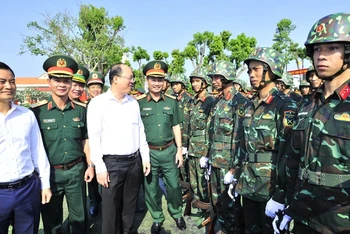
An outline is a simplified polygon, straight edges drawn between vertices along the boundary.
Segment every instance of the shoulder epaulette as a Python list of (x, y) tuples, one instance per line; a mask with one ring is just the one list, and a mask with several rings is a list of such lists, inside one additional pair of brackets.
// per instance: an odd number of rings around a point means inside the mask
[(30, 107), (31, 109), (39, 107), (44, 105), (48, 103), (48, 101), (47, 100), (43, 100), (41, 101), (30, 105)]
[(140, 100), (148, 96), (146, 95), (148, 94), (143, 94), (141, 95), (136, 97), (136, 100)]
[(84, 103), (72, 100), (71, 100), (73, 103), (86, 108), (86, 104)]
[(166, 93), (164, 95), (175, 100), (177, 98), (173, 96)]

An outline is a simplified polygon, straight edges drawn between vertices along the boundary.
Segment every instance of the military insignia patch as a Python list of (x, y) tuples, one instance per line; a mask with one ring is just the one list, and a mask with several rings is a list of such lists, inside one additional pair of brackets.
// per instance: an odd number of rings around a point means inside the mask
[(43, 123), (54, 123), (55, 121), (55, 119), (43, 119)]
[(238, 105), (238, 109), (237, 110), (238, 114), (240, 117), (244, 116), (245, 112), (245, 109), (243, 104), (239, 104), (241, 105)]
[(263, 115), (262, 116), (261, 118), (265, 120), (272, 120), (273, 119), (273, 115), (272, 115), (268, 113), (267, 113)]
[(80, 121), (80, 118), (79, 117), (75, 117), (74, 119), (73, 117), (73, 121), (78, 122)]
[(293, 111), (285, 111), (284, 114), (283, 125), (286, 127), (293, 127), (294, 122), (294, 118), (295, 112)]
[(230, 111), (230, 108), (226, 107), (224, 109), (225, 113), (226, 112)]
[(66, 67), (67, 65), (67, 64), (66, 60), (65, 60), (61, 58), (57, 60), (57, 64), (55, 64), (59, 67)]
[(323, 31), (324, 27), (323, 23), (322, 25), (321, 23), (316, 29), (315, 31), (318, 33), (322, 31)]
[(160, 63), (155, 63), (154, 65), (154, 69), (159, 69), (157, 70), (161, 69), (161, 67)]
[(171, 108), (167, 106), (163, 108), (165, 109), (163, 110), (170, 110)]
[(198, 111), (199, 113), (203, 113), (205, 111), (203, 109), (199, 109)]
[(334, 119), (340, 121), (350, 122), (350, 114), (345, 112), (343, 113), (339, 113), (334, 115)]

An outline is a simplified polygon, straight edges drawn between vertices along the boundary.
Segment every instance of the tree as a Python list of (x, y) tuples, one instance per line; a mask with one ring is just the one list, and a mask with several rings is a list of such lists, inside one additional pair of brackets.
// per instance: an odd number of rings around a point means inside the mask
[(25, 88), (24, 90), (20, 91), (16, 91), (16, 93), (14, 99), (15, 100), (21, 103), (21, 105), (23, 105), (29, 107), (33, 100), (38, 101), (44, 100), (49, 98), (50, 97), (50, 93), (48, 92), (44, 92), (36, 90), (38, 89), (32, 88)]
[(212, 32), (205, 31), (204, 33), (195, 33), (193, 36), (193, 40), (188, 43), (183, 52), (184, 56), (192, 62), (193, 68), (194, 69), (195, 69), (202, 66), (204, 62), (204, 58), (206, 55), (207, 50), (212, 41), (214, 37), (214, 33)]
[(144, 79), (142, 72), (143, 66), (143, 62), (144, 60), (148, 61), (150, 60), (150, 56), (147, 51), (139, 46), (136, 48), (133, 46), (131, 50), (131, 52), (133, 55), (133, 61), (138, 63), (138, 69), (133, 71), (135, 72), (134, 73), (136, 81), (135, 87), (138, 87), (143, 86), (145, 80)]
[(245, 69), (245, 66), (243, 66), (243, 61), (247, 58), (248, 58), (256, 46), (257, 42), (256, 38), (252, 37), (247, 37), (244, 33), (240, 33), (235, 39), (231, 39), (228, 43), (228, 49), (231, 53), (229, 56), (229, 61), (230, 61), (236, 64), (237, 72), (236, 77), (238, 78), (242, 73)]
[(176, 49), (172, 51), (171, 55), (173, 59), (169, 65), (168, 74), (181, 73), (185, 73), (186, 69), (184, 68), (185, 62), (185, 57), (183, 53), (178, 49)]
[(274, 36), (274, 40), (273, 38), (274, 43), (271, 48), (273, 48), (284, 55), (284, 61), (285, 69), (287, 69), (287, 65), (288, 65), (290, 61), (297, 60), (297, 53), (296, 53), (298, 46), (298, 44), (293, 42), (291, 38), (290, 37), (290, 33), (297, 27), (291, 23), (293, 22), (289, 19), (284, 18), (277, 23), (277, 27)]
[(166, 52), (164, 52), (157, 50), (158, 51), (154, 51), (153, 54), (153, 58), (156, 60), (163, 60), (167, 63), (168, 63), (167, 59), (169, 56), (170, 55)]
[(127, 52), (128, 49), (124, 47), (124, 39), (119, 34), (125, 28), (123, 20), (121, 16), (108, 17), (108, 13), (103, 7), (97, 8), (91, 5), (81, 5), (78, 19), (67, 12), (62, 12), (52, 16), (48, 14), (42, 14), (45, 20), (41, 23), (34, 21), (27, 23), (28, 30), (34, 30), (34, 35), (24, 37), (24, 43), (21, 47), (20, 54), (28, 52), (34, 55), (45, 55), (50, 56), (56, 54), (64, 54), (72, 57), (80, 64), (84, 65), (91, 71), (98, 71), (104, 74), (108, 73), (108, 68), (116, 62), (121, 61), (124, 52)]

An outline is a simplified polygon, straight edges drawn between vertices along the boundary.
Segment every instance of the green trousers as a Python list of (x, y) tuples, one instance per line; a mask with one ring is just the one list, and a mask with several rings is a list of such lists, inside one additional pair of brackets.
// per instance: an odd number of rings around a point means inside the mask
[(145, 189), (145, 202), (152, 217), (154, 222), (163, 222), (165, 218), (162, 209), (162, 194), (161, 190), (159, 186), (159, 172), (162, 171), (164, 176), (163, 179), (166, 186), (167, 194), (167, 200), (168, 210), (170, 214), (173, 218), (177, 218), (182, 217), (182, 192), (181, 188), (179, 184), (179, 171), (175, 162), (176, 148), (174, 144), (169, 147), (161, 151), (150, 149), (151, 171), (149, 175), (145, 179), (144, 187)]
[(86, 182), (84, 181), (85, 165), (84, 163), (80, 163), (67, 170), (57, 169), (51, 168), (51, 173), (50, 180), (52, 195), (51, 201), (47, 204), (43, 205), (42, 210), (42, 217), (45, 234), (58, 234), (62, 233), (63, 211), (63, 199), (66, 198), (69, 215), (68, 213), (69, 232), (72, 234), (84, 234), (88, 233), (88, 218), (86, 208)]

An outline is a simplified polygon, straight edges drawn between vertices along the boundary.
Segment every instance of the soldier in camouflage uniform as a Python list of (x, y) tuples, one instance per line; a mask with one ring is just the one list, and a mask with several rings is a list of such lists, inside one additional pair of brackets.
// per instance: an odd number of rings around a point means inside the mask
[[(173, 93), (177, 100), (179, 104), (179, 108), (183, 115), (184, 119), (180, 124), (182, 135), (182, 151), (184, 156), (184, 164), (182, 168), (181, 166), (180, 172), (180, 176), (183, 182), (189, 182), (188, 175), (188, 160), (187, 156), (188, 146), (188, 131), (189, 115), (188, 104), (192, 97), (186, 90), (188, 83), (185, 75), (177, 73), (172, 75), (169, 81), (173, 91)], [(187, 185), (182, 184), (183, 189), (184, 188), (184, 192), (188, 192)]]
[(163, 88), (162, 86), (162, 91), (164, 94), (173, 95), (172, 89), (170, 87), (170, 76), (168, 75), (166, 75), (164, 79)]
[(323, 84), (323, 80), (321, 79), (317, 76), (314, 68), (313, 65), (311, 65), (306, 73), (306, 81), (308, 81), (309, 82), (311, 86), (311, 91), (309, 92), (313, 93)]
[(303, 97), (304, 98), (308, 96), (309, 96), (310, 92), (310, 83), (305, 80), (302, 80), (299, 86), (299, 89)]
[[(282, 55), (274, 49), (263, 47), (255, 50), (245, 62), (248, 67), (248, 73), (252, 87), (257, 90), (257, 94), (248, 108), (244, 117), (242, 130), (240, 134), (241, 144), (237, 152), (240, 166), (240, 174), (237, 186), (236, 191), (243, 196), (243, 210), (246, 234), (257, 233), (273, 233), (272, 223), (276, 210), (284, 208), (284, 190), (286, 156), (285, 151), (286, 145), (289, 143), (291, 130), (297, 107), (294, 101), (276, 88), (274, 81), (282, 76), (284, 67)], [(264, 212), (266, 206), (266, 216)]]
[(350, 23), (350, 14), (338, 13), (326, 16), (315, 23), (311, 29), (305, 43), (308, 56), (312, 59), (316, 74), (324, 81), (323, 86), (314, 93), (312, 98), (301, 107), (293, 128), (291, 144), (287, 162), (287, 201), (289, 205), (280, 226), (275, 227), (283, 230), (286, 223), (294, 218), (294, 228), (293, 233), (297, 234), (306, 233), (310, 234), (319, 233), (325, 234), (338, 233), (350, 233), (350, 123)]
[[(208, 153), (209, 142), (208, 135), (205, 133), (208, 131), (207, 126), (208, 128), (207, 122), (211, 109), (215, 103), (215, 99), (207, 93), (207, 87), (211, 84), (210, 79), (207, 75), (207, 69), (203, 68), (197, 68), (190, 76), (190, 81), (195, 95), (188, 104), (189, 123), (188, 128), (189, 141), (188, 152), (190, 183), (191, 191), (193, 199), (192, 203), (194, 208), (192, 210), (191, 215), (194, 221), (202, 222), (205, 215), (202, 211), (204, 204), (201, 206), (201, 202), (207, 203), (209, 202), (208, 195), (207, 184), (204, 173), (204, 168), (201, 168), (200, 163), (200, 159), (203, 155), (206, 157)], [(198, 227), (201, 224), (196, 223)]]
[(216, 105), (212, 108), (208, 122), (210, 127), (209, 132), (210, 145), (209, 160), (212, 170), (211, 177), (213, 202), (215, 206), (222, 233), (242, 233), (245, 229), (240, 225), (244, 222), (238, 222), (243, 216), (238, 214), (241, 209), (239, 197), (235, 202), (227, 195), (228, 185), (234, 181), (234, 172), (233, 164), (236, 147), (239, 143), (237, 132), (243, 118), (248, 101), (245, 97), (234, 88), (233, 82), (236, 78), (236, 72), (235, 67), (231, 62), (225, 61), (216, 61), (207, 75), (212, 78), (213, 85), (217, 90), (221, 91), (221, 95), (218, 97)]
[(279, 90), (288, 96), (296, 102), (297, 104), (302, 102), (303, 99), (302, 96), (293, 91), (291, 88), (293, 85), (293, 78), (291, 74), (287, 72), (284, 72), (281, 78), (280, 78), (276, 81), (276, 85)]

